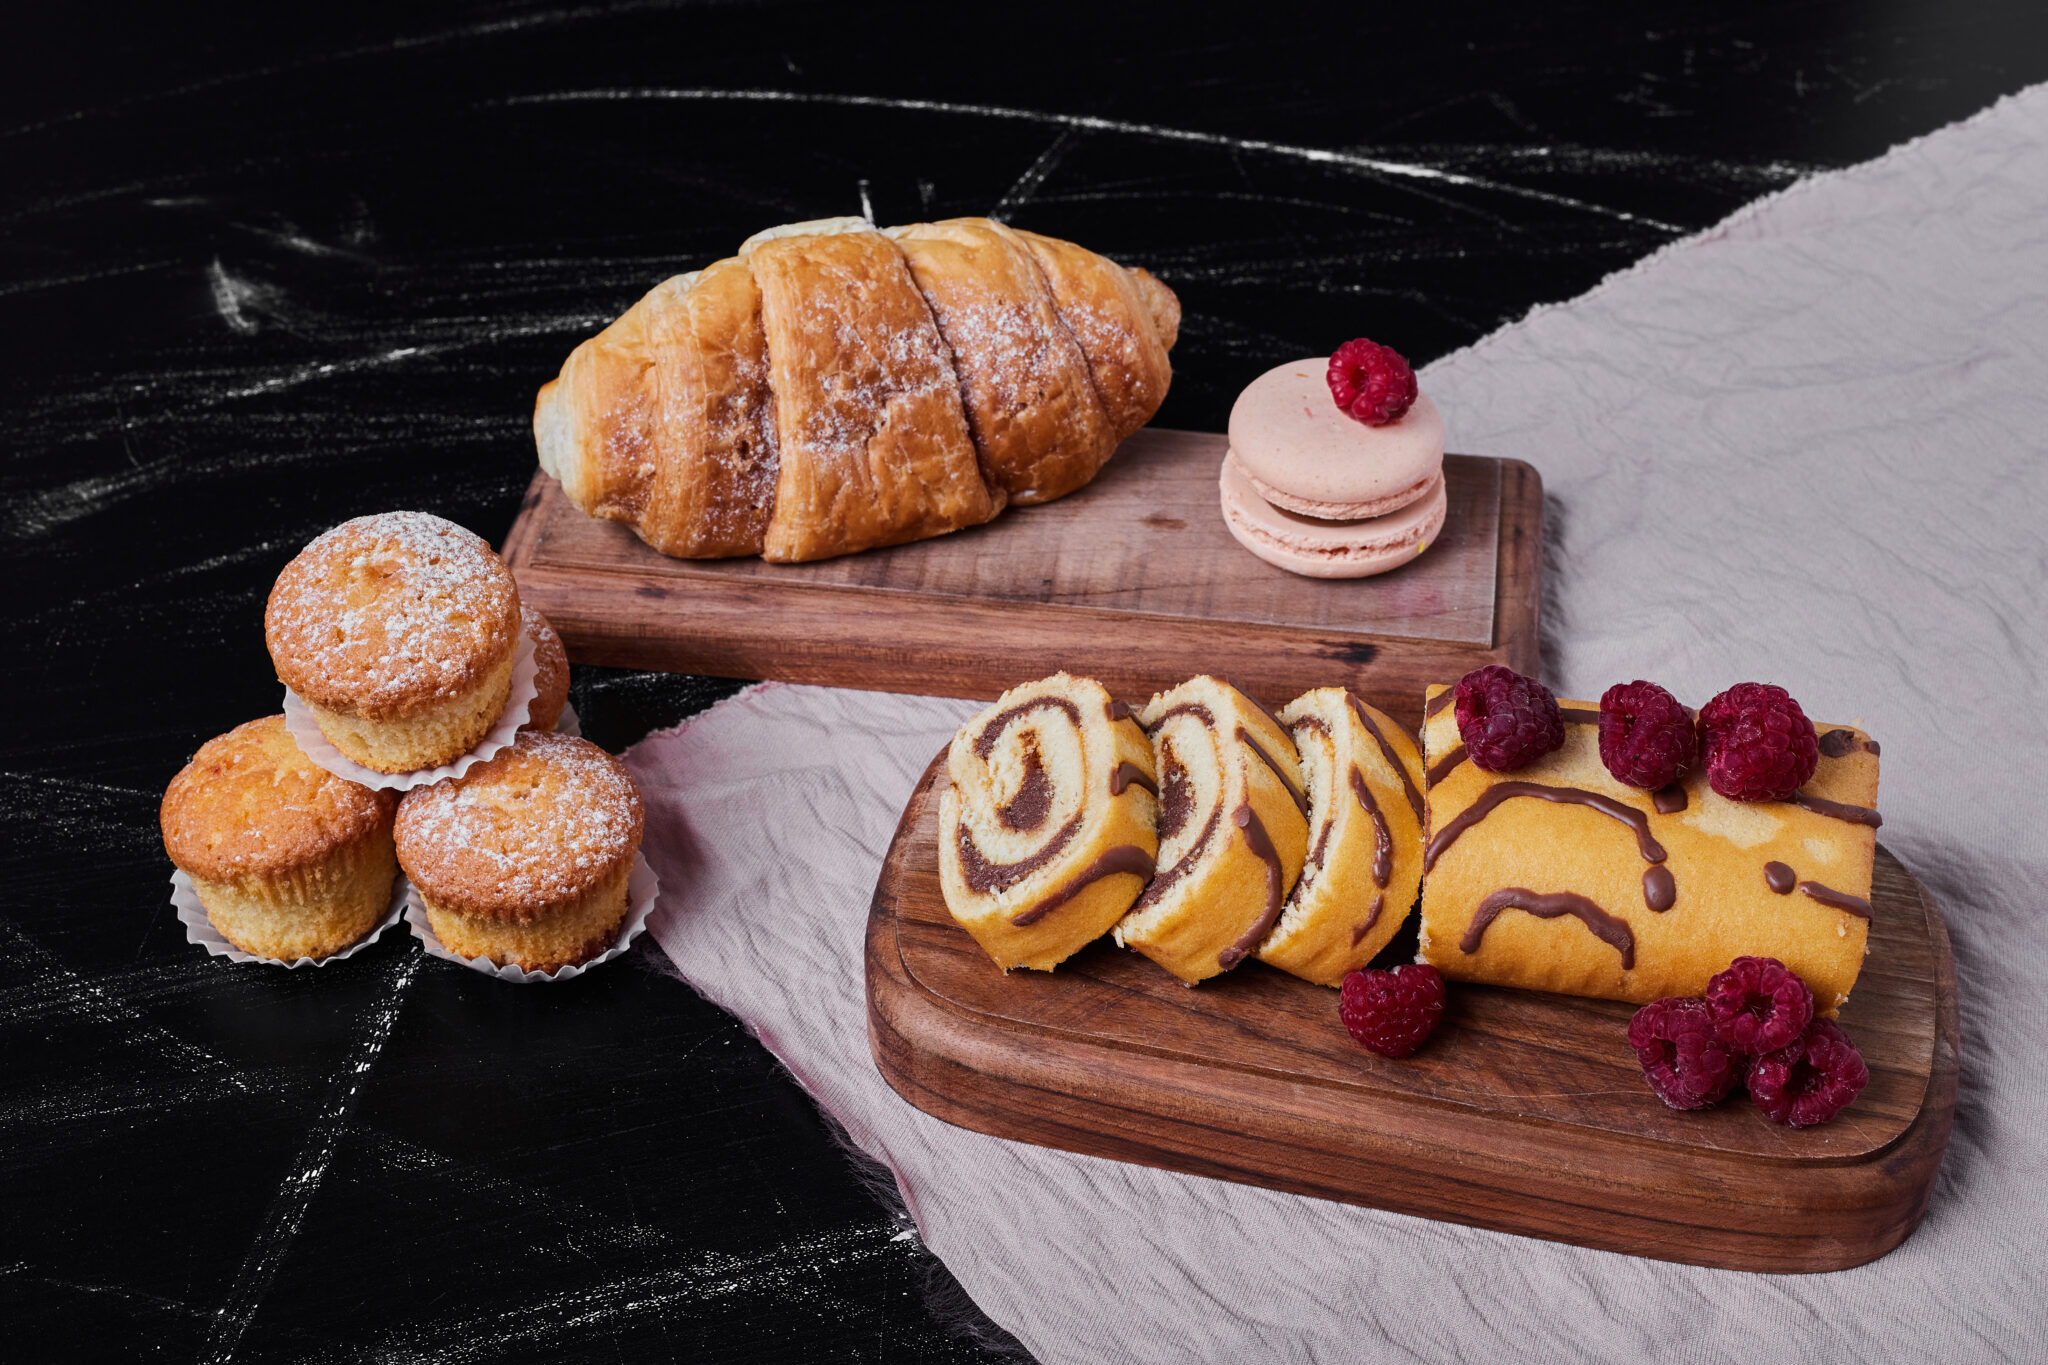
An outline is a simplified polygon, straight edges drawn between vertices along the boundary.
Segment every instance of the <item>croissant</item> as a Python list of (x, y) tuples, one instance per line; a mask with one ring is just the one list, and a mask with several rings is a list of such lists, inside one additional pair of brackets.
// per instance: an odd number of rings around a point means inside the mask
[(736, 256), (661, 283), (606, 329), (577, 347), (537, 398), (533, 424), (541, 465), (585, 513), (624, 522), (658, 552), (686, 559), (758, 554), (771, 561), (802, 562), (941, 534), (988, 521), (1008, 505), (1056, 499), (1090, 482), (1121, 441), (1151, 418), (1166, 395), (1181, 309), (1171, 290), (1143, 269), (1127, 269), (1075, 245), (976, 217), (878, 230), (856, 218), (775, 227), (746, 241)]

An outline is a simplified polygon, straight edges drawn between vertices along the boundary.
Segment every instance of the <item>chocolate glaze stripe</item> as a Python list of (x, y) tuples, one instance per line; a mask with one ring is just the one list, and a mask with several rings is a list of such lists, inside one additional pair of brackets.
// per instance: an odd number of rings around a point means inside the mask
[(1854, 731), (1844, 728), (1834, 728), (1819, 736), (1817, 743), (1820, 754), (1830, 758), (1843, 758), (1854, 752), (1859, 746), (1874, 757), (1882, 754), (1878, 741), (1866, 738), (1860, 738)]
[(1360, 723), (1375, 740), (1391, 768), (1401, 779), (1406, 797), (1420, 825), (1426, 819), (1423, 798), (1398, 754), (1358, 699), (1346, 690), (1345, 698)]
[(1773, 860), (1765, 863), (1763, 869), (1764, 878), (1769, 889), (1778, 895), (1788, 895), (1795, 889), (1797, 882), (1797, 874), (1790, 866), (1782, 862)]
[(1811, 880), (1800, 882), (1798, 889), (1813, 899), (1825, 905), (1851, 913), (1868, 920), (1874, 916), (1870, 901), (1836, 890)]
[(1159, 792), (1158, 785), (1137, 765), (1124, 760), (1111, 774), (1110, 791), (1111, 796), (1118, 796), (1131, 786), (1136, 785), (1148, 791), (1157, 799)]
[(1077, 727), (1081, 724), (1080, 712), (1073, 702), (1063, 697), (1045, 696), (1034, 698), (1006, 709), (990, 719), (977, 738), (974, 747), (977, 756), (986, 760), (1004, 731), (1019, 717), (1031, 711), (1042, 709), (1057, 709), (1063, 711)]
[(1596, 709), (1567, 707), (1560, 707), (1560, 714), (1563, 720), (1568, 723), (1590, 724), (1598, 725), (1601, 713)]
[(956, 841), (963, 877), (973, 891), (982, 894), (1004, 890), (1026, 878), (1060, 853), (1078, 831), (1082, 817), (1078, 811), (1048, 842), (1022, 860), (1007, 864), (990, 862), (982, 853), (964, 821), (957, 826)]
[(1132, 708), (1126, 703), (1120, 700), (1112, 698), (1105, 705), (1105, 713), (1108, 720), (1114, 723), (1132, 718)]
[(1247, 690), (1230, 678), (1219, 679), (1228, 685), (1256, 710), (1270, 721), (1277, 732), (1285, 736), (1289, 733), (1288, 727), (1282, 724), (1276, 715)]
[(1351, 939), (1351, 946), (1355, 949), (1371, 931), (1381, 916), (1385, 900), (1384, 892), (1376, 895), (1365, 920), (1354, 928)]
[(1279, 855), (1258, 815), (1246, 804), (1238, 807), (1233, 815), (1233, 823), (1244, 830), (1248, 849), (1266, 864), (1267, 902), (1263, 913), (1235, 942), (1219, 953), (1218, 965), (1227, 971), (1242, 962), (1266, 935), (1279, 917), (1285, 900), (1284, 873)]
[(1281, 783), (1294, 803), (1306, 819), (1309, 812), (1309, 803), (1306, 795), (1299, 784), (1290, 776), (1267, 750), (1241, 724), (1235, 727), (1235, 737), (1251, 749)]
[(1425, 790), (1432, 790), (1438, 785), (1467, 758), (1467, 749), (1461, 744), (1452, 749), (1428, 769), (1425, 775)]
[(1461, 950), (1468, 954), (1477, 953), (1487, 928), (1503, 909), (1519, 909), (1539, 918), (1555, 918), (1568, 914), (1579, 918), (1589, 931), (1619, 951), (1623, 970), (1633, 969), (1634, 947), (1633, 933), (1626, 922), (1610, 914), (1588, 898), (1571, 892), (1537, 893), (1524, 888), (1510, 887), (1492, 893), (1480, 903), (1460, 943)]
[(1668, 867), (1661, 864), (1654, 864), (1645, 869), (1642, 879), (1645, 903), (1652, 912), (1662, 913), (1669, 910), (1675, 904), (1676, 890), (1675, 880)]
[(1134, 845), (1116, 845), (1105, 851), (1056, 890), (1010, 920), (1014, 927), (1027, 927), (1067, 903), (1095, 882), (1112, 875), (1131, 874), (1149, 880), (1155, 871), (1155, 856)]
[(1554, 786), (1524, 781), (1506, 781), (1489, 787), (1467, 808), (1454, 817), (1431, 837), (1425, 850), (1424, 871), (1429, 871), (1443, 852), (1449, 848), (1465, 830), (1478, 823), (1505, 801), (1520, 797), (1585, 805), (1628, 825), (1635, 835), (1640, 854), (1646, 862), (1661, 863), (1666, 859), (1666, 851), (1650, 832), (1648, 818), (1643, 812), (1607, 796), (1579, 788)]
[(1448, 706), (1452, 705), (1455, 699), (1455, 687), (1449, 687), (1428, 700), (1425, 706), (1425, 719), (1433, 718)]
[(1790, 803), (1817, 814), (1875, 829), (1882, 826), (1882, 817), (1876, 810), (1851, 804), (1834, 802), (1800, 793), (1788, 798)]
[(1373, 868), (1373, 878), (1376, 886), (1383, 889), (1389, 884), (1392, 865), (1392, 839), (1390, 829), (1359, 767), (1354, 763), (1350, 766), (1349, 781), (1359, 805), (1372, 819), (1375, 829), (1376, 844)]
[(1652, 803), (1657, 813), (1666, 815), (1680, 813), (1687, 809), (1689, 802), (1688, 794), (1681, 781), (1675, 781), (1655, 791), (1652, 795)]

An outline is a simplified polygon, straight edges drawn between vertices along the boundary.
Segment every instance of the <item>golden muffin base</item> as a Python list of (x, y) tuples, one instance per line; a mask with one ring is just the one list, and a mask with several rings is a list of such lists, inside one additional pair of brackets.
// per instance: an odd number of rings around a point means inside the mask
[[(1256, 951), (1258, 940), (1242, 943), (1268, 916), (1272, 893), (1268, 862), (1250, 842), (1253, 822), (1265, 831), (1280, 864), (1279, 898), (1283, 904), (1299, 876), (1307, 852), (1308, 822), (1287, 783), (1300, 783), (1299, 759), (1290, 736), (1273, 718), (1225, 681), (1202, 675), (1151, 699), (1139, 714), (1151, 737), (1161, 783), (1160, 868), (1153, 884), (1113, 931), (1119, 945), (1138, 951), (1190, 985), (1230, 969)], [(1288, 773), (1285, 781), (1238, 735), (1247, 734)], [(1185, 800), (1185, 815), (1176, 823), (1171, 812)], [(1243, 944), (1243, 957), (1231, 956)]]
[[(948, 753), (949, 786), (939, 795), (940, 879), (948, 910), (999, 967), (1049, 970), (1111, 929), (1144, 890), (1157, 850), (1154, 752), (1143, 731), (1095, 680), (1060, 674), (1012, 689), (960, 728)], [(973, 850), (1000, 863), (1020, 862), (1040, 852), (1073, 819), (1079, 824), (1054, 856), (1010, 885), (977, 891), (969, 882), (962, 850), (963, 831)], [(1048, 789), (1044, 815), (1026, 828), (1005, 827), (996, 811), (1021, 796), (1034, 762)], [(1137, 849), (1144, 871), (1111, 871), (1092, 880), (1080, 880), (1115, 864), (1121, 849)], [(1051, 898), (1067, 897), (1022, 925), (1014, 923)], [(991, 726), (998, 727), (984, 756), (976, 748)], [(1113, 791), (1120, 770), (1140, 777)]]
[(421, 891), (420, 899), (432, 930), (445, 948), (465, 958), (483, 957), (501, 966), (516, 966), (528, 971), (545, 972), (583, 963), (609, 949), (630, 911), (629, 886), (633, 863), (629, 863), (586, 894), (525, 921), (466, 915), (438, 905)]
[(486, 673), (479, 684), (433, 704), (413, 715), (384, 721), (333, 710), (303, 699), (323, 735), (348, 759), (383, 773), (404, 773), (441, 766), (467, 753), (487, 735), (502, 714), (509, 696), (519, 643), (516, 637), (508, 654)]
[[(1421, 880), (1422, 827), (1410, 793), (1420, 794), (1423, 775), (1417, 744), (1402, 725), (1339, 688), (1322, 688), (1303, 695), (1278, 712), (1296, 742), (1310, 803), (1309, 856), (1281, 919), (1257, 953), (1262, 961), (1319, 985), (1338, 986), (1347, 972), (1366, 966), (1391, 939), (1413, 910)], [(1389, 876), (1383, 888), (1374, 877), (1383, 826), (1387, 837)], [(1367, 791), (1362, 800), (1353, 784), (1355, 772)]]
[[(1642, 813), (1677, 887), (1673, 905), (1661, 914), (1647, 907), (1644, 876), (1649, 866), (1627, 824), (1588, 806), (1525, 798), (1508, 799), (1446, 847), (1424, 876), (1419, 956), (1449, 978), (1642, 1003), (1668, 996), (1695, 996), (1738, 955), (1774, 956), (1800, 975), (1813, 992), (1817, 1014), (1831, 1018), (1848, 998), (1866, 954), (1870, 921), (1796, 890), (1780, 895), (1765, 882), (1765, 864), (1780, 861), (1805, 880), (1869, 901), (1876, 830), (1782, 802), (1734, 802), (1710, 790), (1703, 765), (1684, 777), (1685, 809), (1659, 814), (1651, 794), (1615, 781), (1598, 756), (1597, 724), (1567, 720), (1565, 746), (1522, 769), (1495, 775), (1461, 761), (1427, 792), (1430, 831), (1439, 831), (1498, 782), (1521, 781), (1585, 789)], [(1628, 927), (1634, 966), (1571, 913), (1546, 920), (1510, 907), (1499, 912), (1470, 953), (1462, 945), (1483, 900), (1504, 888), (1580, 894)], [(1849, 730), (1855, 747), (1838, 757), (1823, 756), (1802, 794), (1852, 806), (1875, 808), (1879, 764), (1860, 729), (1821, 725), (1817, 731)], [(1459, 742), (1453, 707), (1447, 705), (1424, 722), (1425, 763), (1442, 763)], [(1560, 700), (1560, 707), (1598, 713), (1594, 704)]]
[(398, 869), (392, 837), (388, 827), (368, 839), (343, 848), (319, 864), (281, 874), (248, 876), (234, 881), (216, 881), (186, 873), (213, 926), (230, 943), (244, 952), (284, 961), (331, 956), (359, 940), (382, 920), (390, 907)]

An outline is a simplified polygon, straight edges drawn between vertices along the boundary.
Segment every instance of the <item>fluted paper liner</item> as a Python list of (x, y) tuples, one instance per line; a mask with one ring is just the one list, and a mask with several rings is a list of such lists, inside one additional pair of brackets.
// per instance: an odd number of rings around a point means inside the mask
[(189, 878), (181, 871), (174, 871), (170, 879), (173, 889), (171, 899), (178, 919), (187, 926), (188, 942), (205, 948), (209, 955), (225, 957), (237, 963), (255, 962), (295, 969), (308, 966), (318, 967), (347, 958), (370, 945), (403, 916), (410, 888), (402, 874), (395, 878), (392, 900), (385, 916), (360, 938), (340, 951), (321, 958), (301, 957), (291, 961), (250, 953), (236, 947), (225, 938), (212, 923)]
[(628, 884), (629, 911), (612, 946), (600, 955), (579, 964), (571, 964), (549, 972), (531, 972), (515, 965), (498, 965), (486, 957), (464, 958), (446, 948), (435, 936), (418, 891), (407, 885), (403, 917), (428, 954), (507, 981), (522, 984), (569, 980), (626, 952), (633, 940), (644, 930), (654, 907), (659, 887), (658, 879), (641, 853), (636, 853)]
[(354, 762), (341, 753), (321, 731), (308, 705), (289, 688), (285, 688), (283, 708), (286, 727), (302, 751), (316, 765), (337, 776), (370, 788), (405, 791), (465, 774), (473, 766), (492, 757), (514, 742), (537, 694), (535, 648), (531, 637), (522, 632), (520, 648), (516, 654), (508, 699), (495, 725), (475, 747), (445, 765), (403, 773), (386, 773)]

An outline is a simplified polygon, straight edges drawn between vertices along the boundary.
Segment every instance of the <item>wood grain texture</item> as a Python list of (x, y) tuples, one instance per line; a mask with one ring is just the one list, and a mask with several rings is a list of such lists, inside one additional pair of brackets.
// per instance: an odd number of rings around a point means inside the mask
[(947, 914), (936, 878), (936, 790), (944, 781), (941, 754), (907, 806), (874, 896), (866, 943), (870, 1043), (882, 1075), (912, 1104), (952, 1123), (1021, 1141), (1613, 1251), (1710, 1266), (1776, 1272), (1824, 1271), (1865, 1263), (1898, 1245), (1922, 1216), (1953, 1118), (1959, 1046), (1953, 968), (1943, 919), (1915, 880), (1885, 849), (1878, 852), (1870, 960), (1840, 1020), (1865, 1054), (1872, 1081), (1834, 1122), (1804, 1131), (1774, 1125), (1741, 1097), (1701, 1112), (1672, 1112), (1650, 1093), (1624, 1037), (1630, 1005), (1484, 987), (1454, 986), (1444, 1024), (1417, 1057), (1393, 1062), (1358, 1049), (1338, 1021), (1335, 993), (1253, 963), (1193, 990), (1104, 939), (1050, 973), (999, 973)]
[(1413, 726), (1423, 686), (1493, 661), (1535, 671), (1543, 504), (1540, 478), (1527, 463), (1450, 455), (1444, 464), (1450, 505), (1443, 534), (1416, 563), (1373, 579), (1323, 581), (1298, 577), (1258, 561), (1231, 540), (1218, 512), (1217, 477), (1227, 439), (1221, 435), (1148, 429), (1130, 439), (1091, 486), (1051, 504), (1009, 512), (988, 525), (922, 542), (813, 564), (776, 566), (753, 559), (689, 561), (661, 557), (619, 525), (586, 517), (567, 502), (555, 481), (538, 474), (503, 549), (526, 598), (549, 616), (576, 661), (979, 698), (1061, 666), (1099, 678), (1117, 694), (1141, 698), (1201, 671), (1228, 675), (1272, 706), (1311, 687), (1343, 682)]

